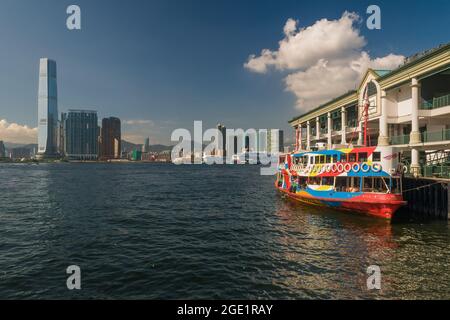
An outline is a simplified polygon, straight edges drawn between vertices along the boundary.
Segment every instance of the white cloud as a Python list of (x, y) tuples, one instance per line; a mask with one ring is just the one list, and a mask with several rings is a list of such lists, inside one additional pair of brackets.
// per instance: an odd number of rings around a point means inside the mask
[(251, 55), (244, 66), (251, 71), (259, 73), (265, 73), (271, 68), (290, 72), (285, 79), (286, 89), (294, 94), (297, 98), (297, 107), (304, 111), (308, 110), (335, 97), (355, 88), (368, 68), (381, 69), (393, 69), (403, 62), (404, 56), (391, 54), (382, 58), (371, 59), (368, 53), (363, 50), (367, 42), (356, 26), (360, 19), (358, 15), (354, 13), (345, 12), (340, 19), (334, 20), (321, 19), (309, 27), (298, 29), (296, 20), (288, 19), (284, 27), (285, 37), (279, 43), (278, 51), (272, 51), (264, 48), (259, 56)]
[(7, 142), (14, 143), (21, 143), (25, 144), (32, 143), (37, 143), (37, 128), (31, 128), (25, 125), (21, 125), (16, 123), (10, 123), (5, 119), (0, 119), (0, 140)]

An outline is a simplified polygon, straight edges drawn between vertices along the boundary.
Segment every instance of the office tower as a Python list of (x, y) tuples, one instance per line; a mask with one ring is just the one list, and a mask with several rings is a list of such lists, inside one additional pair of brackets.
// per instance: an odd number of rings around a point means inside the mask
[(66, 151), (65, 144), (65, 122), (67, 118), (67, 113), (61, 113), (61, 119), (58, 126), (59, 131), (58, 132), (58, 148), (59, 152), (61, 155), (65, 155)]
[(3, 141), (0, 140), (0, 158), (5, 158), (6, 156), (6, 149)]
[(40, 59), (39, 76), (38, 103), (38, 157), (42, 158), (49, 157), (56, 157), (58, 153), (57, 139), (58, 141), (58, 114), (57, 91), (57, 77), (56, 62), (46, 58)]
[(108, 118), (104, 118), (102, 121), (102, 126), (100, 140), (100, 157), (105, 160), (110, 159), (119, 159), (121, 155), (121, 123), (120, 119), (113, 117)]
[(222, 149), (220, 150), (219, 151), (217, 155), (222, 156), (226, 156), (226, 144), (227, 146), (226, 139), (226, 127), (220, 124), (220, 123), (217, 125), (217, 129), (219, 130), (222, 137)]
[(78, 160), (96, 160), (98, 156), (98, 140), (99, 132), (97, 112), (96, 111), (82, 110), (69, 110), (64, 122), (65, 138), (65, 154), (69, 159)]
[(14, 148), (10, 150), (10, 158), (14, 160), (23, 159), (23, 158), (28, 159), (31, 157), (31, 149), (24, 147), (17, 147), (19, 148)]
[(142, 152), (146, 153), (150, 152), (150, 140), (151, 139), (147, 138), (146, 137), (145, 142), (142, 148)]
[(284, 132), (283, 130), (275, 129), (268, 129), (267, 132), (267, 147), (265, 151), (269, 153), (285, 152), (284, 151)]

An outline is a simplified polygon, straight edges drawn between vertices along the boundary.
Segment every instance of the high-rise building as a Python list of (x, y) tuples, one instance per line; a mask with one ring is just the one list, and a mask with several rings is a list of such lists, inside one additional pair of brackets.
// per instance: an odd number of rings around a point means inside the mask
[(283, 130), (275, 129), (268, 129), (267, 132), (267, 145), (266, 152), (271, 153), (284, 152), (284, 132)]
[(6, 156), (6, 149), (3, 141), (0, 140), (0, 158), (5, 158)]
[(66, 156), (70, 159), (79, 160), (96, 160), (98, 157), (98, 142), (99, 132), (97, 112), (88, 110), (69, 110), (67, 116), (63, 116), (64, 120), (65, 152)]
[(102, 126), (100, 140), (100, 159), (117, 159), (121, 157), (121, 123), (120, 119), (113, 117), (108, 118), (104, 118), (102, 121)]
[(217, 128), (221, 134), (222, 138), (222, 150), (219, 150), (217, 154), (215, 155), (222, 156), (226, 156), (226, 147), (227, 143), (226, 140), (226, 127), (223, 125), (219, 123), (217, 126)]
[(57, 141), (58, 131), (58, 113), (57, 90), (57, 75), (56, 62), (47, 58), (40, 58), (39, 75), (38, 104), (38, 157), (55, 157), (58, 153)]
[(149, 137), (145, 139), (145, 142), (142, 148), (142, 152), (145, 153), (151, 152), (150, 151), (150, 141)]

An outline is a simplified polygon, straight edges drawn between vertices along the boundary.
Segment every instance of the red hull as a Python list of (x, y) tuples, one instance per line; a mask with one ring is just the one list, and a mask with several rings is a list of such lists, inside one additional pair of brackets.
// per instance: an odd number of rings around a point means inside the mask
[(290, 198), (298, 201), (310, 204), (330, 207), (335, 209), (356, 212), (366, 214), (377, 217), (387, 219), (391, 219), (394, 213), (402, 206), (406, 205), (407, 202), (402, 200), (402, 195), (384, 194), (372, 194), (366, 193), (351, 199), (334, 199), (314, 197), (310, 195), (303, 195), (295, 194), (276, 186), (278, 190), (285, 194)]

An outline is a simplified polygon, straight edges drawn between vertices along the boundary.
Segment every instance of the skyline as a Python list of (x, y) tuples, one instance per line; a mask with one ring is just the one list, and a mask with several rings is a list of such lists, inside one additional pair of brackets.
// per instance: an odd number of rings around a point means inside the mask
[[(268, 1), (257, 1), (260, 10), (252, 15), (252, 7), (257, 3), (250, 1), (241, 4), (220, 2), (188, 1), (183, 3), (167, 2), (138, 2), (131, 6), (114, 1), (106, 7), (97, 2), (77, 1), (82, 11), (83, 23), (81, 31), (69, 31), (65, 27), (67, 1), (42, 1), (38, 4), (2, 1), (6, 9), (0, 12), (0, 39), (10, 44), (9, 48), (0, 54), (0, 69), (4, 70), (0, 76), (0, 84), (5, 90), (0, 91), (0, 139), (8, 142), (37, 141), (37, 75), (39, 57), (48, 57), (58, 62), (59, 110), (78, 109), (96, 109), (101, 117), (113, 115), (123, 119), (124, 140), (141, 144), (148, 135), (154, 143), (170, 144), (170, 132), (176, 128), (190, 128), (194, 120), (202, 120), (211, 128), (220, 122), (231, 128), (253, 128), (276, 127), (287, 132), (286, 137), (292, 140), (288, 120), (320, 102), (354, 85), (360, 75), (352, 67), (355, 61), (367, 66), (379, 65), (391, 67), (400, 61), (399, 56), (407, 56), (449, 41), (445, 32), (450, 4), (443, 1), (435, 1), (436, 6), (428, 6), (425, 2), (416, 4), (411, 9), (404, 0), (392, 4), (381, 0), (378, 4), (382, 11), (382, 30), (369, 31), (365, 26), (367, 1), (311, 4), (286, 1), (281, 4)], [(301, 48), (311, 48), (311, 43), (291, 40), (307, 38), (304, 30), (320, 31), (322, 27), (342, 31), (344, 41), (339, 45), (325, 50), (306, 52), (302, 50), (303, 57), (308, 54), (307, 61), (299, 59), (297, 50), (284, 45), (290, 41)], [(334, 91), (319, 85), (323, 79), (313, 77), (317, 74), (337, 74), (342, 85)], [(413, 27), (411, 21), (419, 21), (419, 16), (434, 16), (421, 26)], [(415, 37), (404, 37), (412, 27)], [(270, 50), (270, 55), (260, 54), (265, 49)], [(327, 36), (318, 43), (327, 44)], [(302, 110), (295, 107), (303, 101)], [(305, 87), (305, 79), (312, 86)]]

